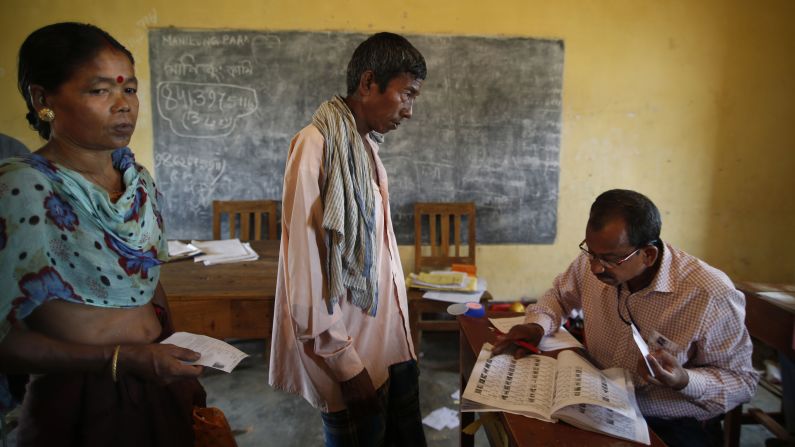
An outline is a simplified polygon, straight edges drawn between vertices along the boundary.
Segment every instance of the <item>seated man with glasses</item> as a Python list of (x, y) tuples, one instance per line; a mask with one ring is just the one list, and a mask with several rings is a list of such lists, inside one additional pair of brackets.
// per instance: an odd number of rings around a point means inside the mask
[[(512, 343), (516, 339), (538, 344), (543, 336), (557, 331), (563, 319), (575, 310), (583, 311), (586, 346), (591, 359), (598, 368), (622, 367), (636, 373), (635, 382), (638, 404), (650, 427), (669, 445), (714, 445), (721, 442), (722, 434), (720, 420), (723, 414), (750, 400), (755, 393), (758, 375), (751, 365), (752, 344), (744, 323), (745, 299), (725, 274), (660, 239), (661, 219), (657, 207), (644, 195), (629, 190), (610, 190), (600, 195), (592, 205), (580, 254), (535, 305), (528, 307), (525, 324), (516, 326), (496, 343), (494, 353), (502, 353), (514, 348), (517, 357), (528, 353)], [(655, 376), (650, 378), (646, 364), (633, 339), (633, 328), (648, 342), (651, 353), (646, 359)]]

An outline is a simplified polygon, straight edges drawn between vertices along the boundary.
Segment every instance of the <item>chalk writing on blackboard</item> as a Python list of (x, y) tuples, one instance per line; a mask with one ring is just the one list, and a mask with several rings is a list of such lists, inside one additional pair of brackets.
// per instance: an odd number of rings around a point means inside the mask
[[(429, 73), (413, 111), (413, 118), (387, 136), (379, 152), (389, 175), (389, 200), (398, 243), (412, 244), (414, 236), (413, 203), (418, 202), (475, 202), (477, 209), (477, 235), (479, 243), (552, 243), (556, 236), (564, 50), (563, 41), (512, 37), (408, 35), (409, 40), (425, 55)], [(360, 33), (233, 30), (189, 30), (165, 28), (149, 30), (153, 118), (155, 173), (164, 198), (163, 211), (169, 238), (210, 238), (212, 200), (281, 199), (284, 167), (292, 136), (311, 121), (312, 114), (323, 101), (346, 91), (345, 69), (355, 47), (368, 36)]]
[(199, 138), (209, 138), (229, 135), (233, 131), (236, 120), (242, 117), (252, 114), (257, 108), (257, 100), (256, 91), (252, 88), (223, 84), (194, 83), (186, 82), (160, 82), (157, 88), (157, 102), (159, 115), (170, 123), (171, 129), (174, 133), (182, 137)]

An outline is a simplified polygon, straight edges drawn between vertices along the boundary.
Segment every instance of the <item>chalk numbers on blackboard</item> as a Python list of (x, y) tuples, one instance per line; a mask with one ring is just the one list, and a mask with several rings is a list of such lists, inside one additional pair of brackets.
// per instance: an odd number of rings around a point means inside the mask
[(257, 95), (255, 90), (248, 87), (226, 84), (195, 83), (187, 82), (160, 82), (157, 88), (157, 103), (159, 115), (168, 121), (173, 132), (180, 136), (199, 138), (208, 138), (230, 135), (237, 119), (251, 114), (258, 109)]

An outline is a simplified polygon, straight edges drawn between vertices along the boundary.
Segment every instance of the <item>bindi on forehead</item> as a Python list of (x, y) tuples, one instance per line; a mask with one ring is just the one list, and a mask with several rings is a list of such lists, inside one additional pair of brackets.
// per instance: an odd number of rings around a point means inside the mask
[(118, 84), (122, 84), (123, 83), (125, 79), (124, 76), (120, 75), (116, 77), (116, 81)]

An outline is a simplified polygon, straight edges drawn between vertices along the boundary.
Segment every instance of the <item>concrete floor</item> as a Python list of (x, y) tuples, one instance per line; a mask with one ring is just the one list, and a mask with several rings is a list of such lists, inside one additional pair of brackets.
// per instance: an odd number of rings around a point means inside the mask
[[(217, 372), (207, 373), (201, 380), (207, 391), (209, 405), (221, 408), (225, 413), (236, 436), (239, 447), (261, 447), (265, 446), (296, 447), (323, 446), (322, 425), (319, 413), (308, 405), (303, 399), (283, 392), (276, 392), (267, 385), (267, 362), (263, 357), (265, 348), (263, 342), (247, 341), (234, 344), (250, 354), (231, 374)], [(421, 409), (423, 416), (442, 406), (457, 410), (458, 404), (450, 396), (459, 387), (458, 370), (458, 335), (453, 333), (431, 333), (424, 335), (420, 382)], [(453, 429), (435, 430), (425, 425), (425, 431), (429, 446), (450, 447), (458, 445), (458, 431)], [(746, 426), (742, 428), (741, 446), (760, 447), (773, 435), (761, 426)], [(780, 404), (778, 398), (760, 386), (759, 391), (751, 404), (767, 411), (777, 410)], [(482, 430), (476, 434), (476, 446), (481, 447), (489, 445)], [(16, 446), (13, 431), (9, 439), (9, 446)]]
[[(224, 411), (236, 435), (239, 447), (281, 446), (286, 447), (323, 446), (322, 424), (319, 413), (300, 397), (272, 390), (267, 384), (267, 366), (263, 360), (264, 347), (262, 343), (246, 342), (235, 346), (253, 355), (241, 363), (232, 374), (214, 373), (201, 379), (208, 393), (208, 405), (219, 407)], [(450, 397), (459, 388), (458, 361), (458, 334), (440, 333), (424, 335), (424, 353), (421, 360), (420, 389), (421, 409), (423, 416), (442, 406), (457, 410), (459, 404)], [(425, 425), (426, 438), (430, 446), (458, 446), (458, 431), (453, 429), (435, 430)], [(485, 436), (480, 431), (476, 436), (476, 447), (489, 445)]]

